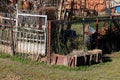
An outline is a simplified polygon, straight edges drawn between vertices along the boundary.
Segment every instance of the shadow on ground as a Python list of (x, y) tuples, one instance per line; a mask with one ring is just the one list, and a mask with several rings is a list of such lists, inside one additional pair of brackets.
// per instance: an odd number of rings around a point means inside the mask
[(103, 62), (111, 62), (112, 61), (111, 57), (107, 56), (103, 56), (102, 61)]

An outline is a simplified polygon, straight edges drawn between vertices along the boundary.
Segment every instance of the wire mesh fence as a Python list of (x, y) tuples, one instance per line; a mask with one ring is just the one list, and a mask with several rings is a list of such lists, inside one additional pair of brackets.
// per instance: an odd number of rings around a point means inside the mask
[[(51, 53), (59, 54), (63, 54), (66, 55), (72, 53), (72, 51), (77, 50), (79, 51), (84, 50), (86, 51), (94, 49), (101, 49), (103, 52), (103, 54), (114, 52), (119, 50), (119, 38), (120, 40), (119, 34), (119, 30), (120, 30), (119, 26), (120, 22), (119, 23), (118, 17), (114, 17), (113, 19), (103, 18), (99, 18), (99, 19), (98, 23), (97, 20), (92, 20), (95, 18), (91, 18), (91, 20), (87, 18), (83, 21), (78, 20), (78, 23), (77, 21), (73, 21), (69, 23), (67, 23), (63, 21), (53, 21), (51, 26), (52, 30), (51, 35)], [(90, 33), (89, 33), (85, 31), (85, 27), (86, 27), (89, 26), (89, 29)]]
[(51, 43), (52, 53), (64, 54), (66, 55), (70, 53), (74, 50), (76, 49), (80, 50), (85, 48), (84, 43), (83, 37), (82, 34), (82, 30), (83, 26), (80, 22), (80, 24), (71, 24), (71, 28), (70, 25), (63, 22), (60, 22), (60, 24), (58, 20), (58, 22), (56, 21), (54, 22), (52, 22), (51, 29), (51, 36), (52, 34), (51, 39)]

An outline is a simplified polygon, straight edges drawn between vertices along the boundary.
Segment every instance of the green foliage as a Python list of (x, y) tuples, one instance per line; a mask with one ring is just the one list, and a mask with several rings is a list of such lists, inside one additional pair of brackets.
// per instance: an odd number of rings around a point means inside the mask
[[(83, 25), (81, 24), (72, 24), (71, 28), (69, 29), (67, 29), (67, 25), (65, 23), (64, 25), (56, 24), (53, 23), (52, 26), (52, 35), (51, 33), (52, 37), (51, 35), (52, 39), (51, 37), (52, 44), (51, 42), (52, 46), (51, 44), (52, 50), (52, 52), (66, 55), (70, 53), (75, 49), (79, 49), (79, 50), (83, 49), (87, 49), (86, 48), (84, 44), (82, 33)], [(72, 30), (76, 32), (76, 37), (74, 38), (69, 38), (68, 36), (67, 40), (65, 39), (64, 38), (64, 37), (61, 33), (62, 29), (63, 31), (67, 31)]]

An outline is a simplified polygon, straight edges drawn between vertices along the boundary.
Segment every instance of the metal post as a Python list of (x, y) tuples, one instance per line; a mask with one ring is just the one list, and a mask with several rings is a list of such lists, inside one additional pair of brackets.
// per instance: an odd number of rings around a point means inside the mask
[(10, 41), (11, 51), (12, 49), (11, 55), (14, 55), (14, 47), (13, 34), (13, 30), (12, 21), (12, 17), (11, 13), (12, 15), (10, 8), (9, 6), (9, 8), (10, 20)]
[(16, 23), (15, 30), (14, 43), (14, 48), (15, 50), (13, 51), (16, 51), (16, 45), (18, 32), (18, 5), (16, 3), (16, 10), (17, 8), (16, 15)]
[(51, 21), (49, 21), (48, 24), (48, 51), (47, 60), (50, 65), (51, 61)]

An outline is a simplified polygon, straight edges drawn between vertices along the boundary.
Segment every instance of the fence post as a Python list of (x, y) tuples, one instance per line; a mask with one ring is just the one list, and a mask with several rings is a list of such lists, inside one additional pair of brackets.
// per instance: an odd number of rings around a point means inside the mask
[(14, 47), (13, 35), (13, 31), (12, 20), (12, 14), (10, 8), (9, 8), (10, 20), (10, 40), (11, 52), (12, 50), (11, 55), (13, 56), (15, 54)]
[(15, 27), (15, 32), (13, 33), (14, 35), (14, 41), (13, 39), (14, 43), (14, 54), (16, 54), (16, 47), (17, 39), (18, 35), (17, 37), (18, 33), (18, 5), (16, 3), (16, 11), (17, 9), (16, 14), (16, 23), (14, 29)]
[(51, 62), (51, 21), (48, 21), (48, 41), (47, 39), (48, 43), (48, 48), (46, 49), (48, 49), (47, 62), (48, 63), (50, 64)]

